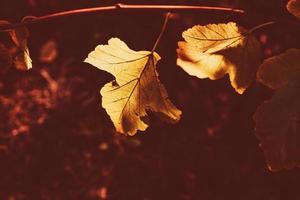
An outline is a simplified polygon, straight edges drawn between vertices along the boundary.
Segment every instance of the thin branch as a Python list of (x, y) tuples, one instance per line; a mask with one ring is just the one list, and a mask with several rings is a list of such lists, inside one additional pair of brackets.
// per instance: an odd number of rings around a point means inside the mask
[(172, 13), (168, 12), (165, 17), (164, 22), (158, 37), (152, 49), (152, 53), (155, 51), (164, 33), (167, 26), (167, 24), (169, 20), (169, 18), (171, 14)]
[(173, 5), (128, 5), (120, 3), (112, 6), (107, 6), (88, 8), (78, 9), (67, 11), (60, 12), (47, 15), (38, 17), (31, 17), (27, 20), (23, 20), (23, 21), (18, 23), (1, 25), (0, 27), (0, 31), (3, 31), (15, 28), (20, 26), (38, 23), (58, 18), (76, 15), (88, 13), (92, 13), (110, 11), (128, 10), (129, 11), (159, 11), (166, 12), (171, 11), (175, 12), (192, 11), (204, 11), (202, 10), (211, 11), (217, 11), (232, 12), (242, 14), (246, 11), (243, 10), (224, 7), (200, 6)]

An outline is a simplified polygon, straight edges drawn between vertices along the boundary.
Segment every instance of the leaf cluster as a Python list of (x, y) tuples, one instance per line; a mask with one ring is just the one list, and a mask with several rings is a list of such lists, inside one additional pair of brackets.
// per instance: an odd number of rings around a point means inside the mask
[[(233, 22), (217, 24), (196, 25), (182, 32), (183, 41), (178, 41), (177, 56), (177, 65), (190, 75), (203, 79), (217, 80), (228, 75), (231, 85), (238, 94), (243, 94), (253, 82), (257, 81), (274, 90), (275, 94), (271, 99), (260, 105), (254, 115), (254, 119), (256, 123), (255, 131), (264, 151), (270, 170), (279, 170), (285, 168), (289, 169), (295, 166), (300, 167), (300, 146), (298, 134), (300, 134), (300, 49), (289, 49), (285, 53), (266, 59), (262, 63), (262, 53), (260, 44), (252, 33), (259, 28), (272, 23), (260, 25), (249, 30)], [(148, 112), (155, 113), (164, 120), (174, 123), (179, 121), (182, 113), (171, 101), (166, 89), (160, 81), (157, 69), (158, 63), (161, 58), (155, 51), (165, 26), (162, 31), (152, 50), (148, 51), (137, 51), (130, 49), (120, 38), (111, 38), (106, 45), (100, 44), (86, 57), (85, 62), (113, 75), (115, 79), (104, 85), (100, 91), (102, 98), (102, 106), (110, 117), (118, 133), (134, 136), (138, 131), (145, 131), (149, 125)], [(29, 34), (26, 27), (21, 26), (7, 32), (14, 44), (15, 52), (0, 43), (0, 63), (4, 70), (12, 65), (19, 69), (29, 70), (32, 66), (27, 43)], [(287, 5), (287, 10), (296, 17), (300, 19), (300, 0), (290, 0)], [(6, 24), (10, 22), (1, 22), (0, 24)]]

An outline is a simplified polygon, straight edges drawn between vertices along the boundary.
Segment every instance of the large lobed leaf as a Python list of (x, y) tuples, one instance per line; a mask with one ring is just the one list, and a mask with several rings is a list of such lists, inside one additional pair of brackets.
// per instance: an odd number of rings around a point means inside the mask
[(182, 36), (185, 40), (178, 43), (179, 48), (177, 50), (178, 55), (177, 64), (183, 68), (187, 73), (202, 79), (205, 78), (209, 78), (213, 80), (221, 78), (228, 73), (232, 85), (238, 93), (242, 94), (254, 79), (257, 68), (259, 66), (261, 58), (261, 51), (259, 42), (249, 33), (243, 28), (232, 22), (225, 24), (211, 24), (204, 26), (197, 25), (183, 32)]
[(263, 150), (270, 170), (275, 171), (283, 169), (283, 168), (290, 169), (295, 166), (300, 167), (300, 96), (300, 81), (289, 83), (276, 91), (276, 92), (272, 99), (259, 106), (254, 116), (254, 119), (256, 123), (256, 135), (260, 142)]
[(95, 50), (91, 52), (85, 62), (89, 63), (100, 69), (108, 72), (115, 76), (115, 80), (108, 83), (102, 88), (100, 92), (102, 96), (102, 105), (106, 110), (114, 124), (115, 127), (118, 132), (133, 135), (139, 130), (145, 130), (148, 126), (144, 120), (147, 115), (147, 111), (159, 112), (167, 116), (170, 120), (175, 122), (179, 120), (181, 113), (171, 102), (168, 97), (165, 87), (160, 83), (156, 69), (156, 65), (160, 57), (157, 53), (146, 51), (132, 51), (124, 42), (117, 38), (113, 38), (108, 41), (108, 45), (98, 45)]
[(300, 168), (300, 87), (300, 63), (299, 58), (300, 54), (300, 50), (295, 49), (291, 49), (282, 54), (266, 59), (259, 69), (257, 74), (257, 78), (260, 82), (269, 87), (276, 90), (274, 95), (271, 99), (260, 106), (253, 117), (256, 123), (256, 135), (260, 142), (263, 149), (270, 169), (274, 171), (284, 169), (284, 168), (289, 169), (296, 166)]
[(284, 53), (278, 56), (275, 56), (265, 60), (263, 63), (259, 68), (258, 72), (257, 73), (257, 77), (258, 81), (259, 81), (265, 85), (273, 89), (277, 89), (284, 86), (285, 85), (289, 82), (300, 78), (300, 60), (299, 62), (300, 54), (300, 50), (298, 49), (289, 49)]

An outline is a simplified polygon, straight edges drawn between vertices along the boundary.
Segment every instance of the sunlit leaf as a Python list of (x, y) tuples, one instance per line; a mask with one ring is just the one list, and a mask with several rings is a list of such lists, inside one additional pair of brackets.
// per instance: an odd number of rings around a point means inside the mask
[(283, 53), (283, 54), (266, 59), (260, 67), (257, 73), (257, 79), (264, 84), (269, 87), (273, 89), (277, 89), (283, 86), (289, 82), (300, 78), (300, 50), (298, 49), (290, 49)]
[(22, 26), (20, 27), (18, 27), (10, 31), (10, 34), (11, 38), (20, 51), (20, 53), (16, 56), (14, 61), (16, 68), (23, 70), (27, 70), (32, 68), (32, 61), (30, 57), (29, 50), (27, 44), (27, 40), (29, 36), (29, 32), (27, 28)]
[(260, 142), (263, 150), (270, 170), (275, 171), (283, 169), (289, 169), (296, 166), (300, 168), (300, 81), (296, 82), (291, 82), (278, 89), (272, 99), (266, 102), (259, 107), (254, 115), (254, 119), (256, 123), (256, 135)]
[(292, 14), (298, 18), (300, 19), (300, 0), (290, 0), (287, 5), (287, 10)]
[(178, 43), (179, 48), (177, 50), (178, 55), (177, 64), (183, 68), (187, 73), (202, 79), (205, 78), (209, 78), (213, 80), (221, 78), (228, 73), (232, 85), (239, 94), (243, 93), (253, 80), (258, 66), (260, 65), (261, 53), (260, 44), (248, 31), (232, 22), (226, 24), (211, 24), (204, 26), (197, 25), (183, 32), (182, 36), (185, 40)]
[(108, 41), (108, 45), (100, 45), (96, 47), (95, 51), (91, 52), (85, 62), (89, 63), (100, 69), (108, 72), (115, 76), (115, 80), (108, 83), (102, 88), (100, 92), (102, 96), (102, 105), (106, 110), (114, 124), (118, 132), (133, 135), (139, 130), (145, 130), (148, 126), (145, 120), (148, 111), (161, 113), (168, 117), (171, 121), (175, 122), (179, 120), (181, 113), (171, 102), (168, 97), (165, 87), (160, 83), (156, 69), (156, 65), (160, 57), (157, 53), (153, 53), (148, 51), (132, 51), (124, 42), (117, 38), (113, 38)]

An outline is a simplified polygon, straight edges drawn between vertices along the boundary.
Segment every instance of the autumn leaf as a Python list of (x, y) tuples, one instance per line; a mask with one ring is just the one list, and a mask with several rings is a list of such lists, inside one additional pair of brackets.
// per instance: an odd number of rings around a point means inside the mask
[(264, 84), (265, 85), (273, 89), (277, 89), (287, 84), (288, 82), (293, 81), (300, 78), (300, 60), (299, 62), (300, 54), (300, 50), (298, 49), (290, 49), (283, 53), (283, 54), (266, 59), (260, 67), (257, 73), (257, 80)]
[(14, 61), (16, 68), (23, 70), (27, 70), (32, 68), (32, 61), (30, 57), (29, 51), (27, 43), (27, 40), (29, 36), (29, 32), (27, 28), (23, 26), (22, 26), (14, 29), (13, 29), (9, 32), (12, 40), (18, 48), (20, 52), (19, 52)]
[(179, 120), (181, 113), (171, 102), (168, 97), (165, 87), (160, 83), (156, 69), (156, 65), (160, 57), (157, 53), (146, 51), (132, 51), (124, 42), (117, 38), (113, 38), (108, 41), (108, 45), (98, 45), (95, 50), (91, 52), (85, 62), (89, 63), (100, 69), (108, 72), (115, 76), (115, 80), (108, 83), (102, 88), (100, 92), (102, 96), (102, 105), (106, 110), (114, 124), (115, 127), (118, 132), (133, 135), (139, 130), (144, 131), (148, 126), (145, 120), (148, 111), (161, 113), (168, 117), (171, 121), (175, 122)]
[(288, 11), (299, 19), (300, 19), (300, 0), (290, 0), (287, 4), (287, 9)]
[(256, 135), (260, 142), (263, 150), (270, 170), (275, 171), (283, 169), (290, 169), (296, 166), (300, 167), (300, 92), (300, 81), (295, 82), (290, 82), (277, 90), (275, 94), (271, 100), (266, 102), (259, 107), (254, 115), (254, 119), (256, 123)]
[(180, 41), (178, 44), (177, 54), (178, 54), (177, 64), (190, 75), (196, 76), (201, 79), (206, 78), (213, 80), (219, 79), (228, 74), (233, 88), (241, 95), (254, 79), (257, 68), (259, 66), (261, 57), (261, 51), (259, 42), (247, 31), (243, 28), (232, 22), (225, 24), (211, 24), (204, 26), (197, 25), (183, 32), (182, 35), (185, 41)]
[[(31, 68), (32, 68), (32, 60), (31, 60), (28, 47), (27, 42), (29, 36), (29, 32), (27, 28), (24, 26), (22, 26), (9, 30), (4, 31), (9, 33), (11, 39), (17, 48), (18, 51), (17, 51), (15, 55), (12, 55), (15, 67), (18, 69), (23, 70), (27, 70)], [(10, 22), (4, 20), (0, 20), (0, 26), (10, 25)], [(22, 21), (27, 20), (26, 16)]]

